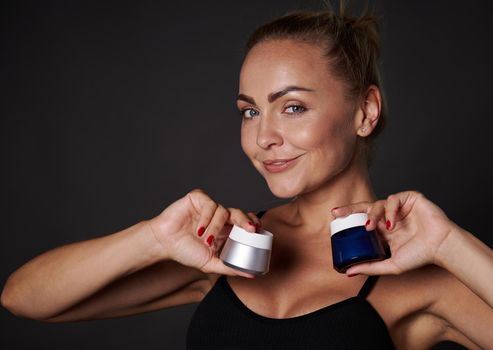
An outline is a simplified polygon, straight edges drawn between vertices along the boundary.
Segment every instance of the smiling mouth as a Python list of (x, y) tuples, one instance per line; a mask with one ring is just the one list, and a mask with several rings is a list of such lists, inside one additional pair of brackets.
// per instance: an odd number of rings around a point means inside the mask
[(281, 159), (267, 160), (262, 162), (264, 166), (264, 167), (268, 172), (275, 173), (282, 172), (294, 166), (298, 159), (302, 155), (289, 159)]

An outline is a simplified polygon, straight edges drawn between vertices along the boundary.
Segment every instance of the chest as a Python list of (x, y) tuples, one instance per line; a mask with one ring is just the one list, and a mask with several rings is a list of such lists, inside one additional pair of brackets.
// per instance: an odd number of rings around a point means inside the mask
[(315, 275), (310, 278), (279, 281), (273, 281), (268, 279), (253, 281), (231, 277), (227, 279), (231, 291), (248, 312), (263, 319), (299, 320), (309, 318), (323, 318), (325, 323), (336, 322), (331, 326), (341, 332), (339, 321), (343, 324), (358, 324), (367, 330), (360, 332), (380, 332), (384, 329), (394, 344), (403, 349), (422, 348), (425, 344), (432, 345), (439, 327), (436, 327), (436, 322), (425, 313), (420, 312), (428, 302), (424, 297), (420, 297), (419, 289), (403, 288), (395, 277), (380, 276), (375, 284), (368, 292), (367, 298), (356, 298), (366, 280), (367, 276), (356, 276), (351, 278), (341, 275), (341, 279), (323, 280)]
[(357, 295), (360, 288), (363, 283), (365, 278), (360, 278), (359, 280), (349, 284), (342, 283), (336, 279), (329, 281), (315, 275), (299, 278), (291, 278), (287, 279), (275, 278), (258, 278), (254, 281), (247, 280), (237, 277), (227, 277), (228, 284), (235, 296), (249, 309), (255, 313), (262, 316), (275, 319), (284, 319), (298, 317), (342, 302)]
[[(266, 293), (250, 294), (238, 284), (234, 286), (234, 277), (230, 285), (225, 278), (221, 278), (197, 309), (189, 328), (188, 338), (203, 346), (209, 339), (216, 349), (279, 348), (320, 349), (341, 348), (361, 349), (365, 348), (394, 349), (385, 325), (368, 303), (359, 298), (353, 297), (346, 298), (340, 301), (301, 313), (302, 307), (294, 307), (300, 303), (291, 301), (290, 306), (283, 310), (275, 301), (279, 296), (267, 297)], [(208, 329), (207, 340), (203, 335), (202, 329)], [(287, 306), (289, 301), (284, 300), (281, 304)], [(285, 315), (280, 311), (293, 310)]]

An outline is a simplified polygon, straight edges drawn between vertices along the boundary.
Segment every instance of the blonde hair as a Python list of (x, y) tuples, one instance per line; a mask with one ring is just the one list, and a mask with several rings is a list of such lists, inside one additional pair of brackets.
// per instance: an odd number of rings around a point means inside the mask
[(380, 89), (382, 96), (382, 108), (378, 124), (370, 135), (364, 139), (364, 150), (369, 162), (369, 152), (372, 142), (382, 131), (386, 123), (387, 109), (385, 100), (383, 96), (382, 81), (378, 63), (380, 52), (380, 46), (378, 22), (377, 18), (366, 11), (362, 16), (354, 17), (345, 14), (345, 7), (342, 3), (338, 14), (332, 8), (326, 11), (295, 11), (265, 24), (254, 31), (246, 43), (246, 54), (257, 44), (266, 41), (287, 39), (319, 45), (323, 50), (329, 64), (329, 71), (338, 79), (346, 84), (348, 96), (352, 98), (362, 97), (370, 85), (375, 85)]

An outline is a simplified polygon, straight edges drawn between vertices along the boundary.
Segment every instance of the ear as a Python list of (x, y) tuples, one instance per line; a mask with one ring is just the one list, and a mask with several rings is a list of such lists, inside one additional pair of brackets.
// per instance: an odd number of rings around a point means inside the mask
[(360, 104), (358, 116), (356, 122), (356, 126), (357, 134), (362, 137), (366, 137), (370, 135), (375, 128), (378, 122), (381, 111), (381, 94), (379, 88), (375, 85), (370, 85), (363, 96)]

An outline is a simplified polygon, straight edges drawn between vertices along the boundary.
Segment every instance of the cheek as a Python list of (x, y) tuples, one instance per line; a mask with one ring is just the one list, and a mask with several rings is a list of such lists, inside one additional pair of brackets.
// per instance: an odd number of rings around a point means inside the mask
[(329, 160), (334, 171), (337, 172), (341, 171), (350, 163), (354, 156), (355, 149), (357, 138), (353, 131), (352, 124), (348, 122), (330, 130), (330, 132), (327, 143), (327, 154), (330, 158)]
[[(348, 157), (350, 157), (353, 151), (353, 145), (355, 140), (355, 136), (352, 132), (351, 123), (343, 121), (336, 123), (319, 122), (307, 123), (302, 126), (300, 125), (290, 132), (291, 138), (291, 142), (295, 147), (303, 149), (313, 154), (317, 161), (324, 160), (330, 163), (334, 163), (345, 162)], [(329, 165), (337, 166), (335, 163)], [(325, 164), (327, 167), (329, 164)]]
[(285, 135), (290, 135), (289, 140), (292, 145), (298, 148), (304, 149), (308, 151), (313, 150), (319, 150), (329, 148), (331, 144), (335, 143), (335, 138), (340, 137), (338, 130), (339, 128), (334, 125), (319, 121), (309, 121), (305, 120), (300, 123), (293, 123), (286, 132)]

